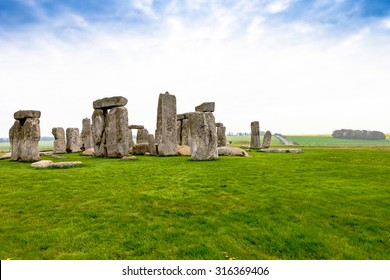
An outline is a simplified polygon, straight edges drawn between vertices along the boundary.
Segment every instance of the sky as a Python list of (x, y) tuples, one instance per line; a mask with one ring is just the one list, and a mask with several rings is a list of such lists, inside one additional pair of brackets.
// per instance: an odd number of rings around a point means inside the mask
[(14, 121), (13, 114), (19, 110), (41, 110), (41, 136), (51, 136), (52, 127), (81, 127), (83, 118), (91, 118), (93, 112), (92, 101), (111, 96), (125, 96), (128, 100), (129, 124), (143, 125), (153, 134), (156, 127), (158, 96), (167, 91), (177, 97), (177, 113), (191, 112), (198, 105), (204, 102), (215, 102), (215, 121), (224, 123), (228, 132), (250, 132), (251, 121), (259, 121), (261, 130), (285, 134), (330, 134), (336, 129), (363, 129), (390, 132), (389, 102), (390, 98), (390, 0), (213, 0), (24, 0), (0, 0), (0, 137), (8, 137), (8, 132)]

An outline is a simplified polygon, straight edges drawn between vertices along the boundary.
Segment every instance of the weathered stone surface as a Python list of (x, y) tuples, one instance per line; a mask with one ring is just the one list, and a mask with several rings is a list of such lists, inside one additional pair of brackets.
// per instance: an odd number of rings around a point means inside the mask
[(81, 141), (81, 149), (84, 150), (88, 149), (93, 148), (92, 132), (91, 125), (91, 120), (88, 118), (84, 118), (82, 121), (82, 130), (80, 135)]
[(94, 153), (94, 149), (92, 148), (88, 148), (90, 149), (87, 149), (83, 151), (82, 151), (81, 155), (84, 156), (92, 156), (96, 155)]
[(80, 165), (83, 163), (80, 161), (73, 161), (69, 162), (57, 162), (52, 164), (51, 166), (56, 167), (62, 168), (65, 167), (71, 167), (75, 166)]
[(250, 147), (253, 148), (257, 149), (260, 148), (260, 130), (259, 123), (258, 121), (255, 121), (251, 122), (251, 143)]
[(183, 145), (178, 145), (177, 147), (177, 151), (180, 156), (191, 156), (191, 151), (189, 146)]
[(115, 96), (113, 97), (108, 97), (101, 99), (99, 99), (93, 102), (93, 108), (95, 109), (99, 109), (108, 110), (117, 107), (121, 107), (126, 105), (128, 101), (125, 97), (119, 96)]
[(65, 132), (64, 128), (60, 127), (56, 127), (52, 128), (52, 133), (54, 137), (53, 149), (53, 153), (57, 154), (66, 153), (66, 141)]
[(148, 140), (149, 133), (147, 129), (138, 129), (137, 134), (136, 143), (138, 144), (145, 143), (149, 143), (149, 138)]
[(272, 135), (272, 134), (268, 129), (264, 135), (263, 139), (262, 148), (265, 149), (269, 148), (271, 143)]
[(222, 124), (224, 123), (219, 123), (221, 122), (217, 123), (216, 124), (217, 129), (219, 127), (225, 126)]
[(129, 145), (129, 152), (130, 150), (133, 146), (134, 144), (132, 130), (130, 127), (129, 125), (127, 133), (127, 138)]
[(154, 136), (153, 134), (149, 134), (148, 137), (149, 151), (150, 155), (157, 155), (156, 145)]
[(130, 161), (139, 159), (135, 156), (125, 156), (120, 159), (122, 160), (129, 160)]
[(0, 160), (7, 159), (11, 159), (11, 152), (7, 152), (9, 153), (6, 153), (0, 156)]
[(40, 159), (39, 154), (40, 127), (39, 118), (28, 118), (24, 120), (17, 120), (11, 128), (9, 134), (11, 145), (12, 160), (19, 160), (29, 162), (37, 161)]
[(167, 92), (164, 94), (160, 94), (159, 97), (157, 115), (157, 123), (155, 137), (157, 148), (157, 153), (162, 156), (166, 156), (177, 155), (177, 122), (176, 101), (176, 97)]
[(128, 110), (124, 107), (115, 107), (108, 112), (106, 116), (106, 125), (105, 129), (106, 139), (106, 147), (107, 157), (122, 157), (128, 155), (129, 149), (129, 143), (127, 138), (128, 134)]
[(80, 136), (79, 129), (77, 128), (67, 128), (66, 131), (66, 151), (69, 152), (79, 152), (81, 151)]
[(149, 143), (141, 143), (139, 144), (135, 144), (132, 149), (132, 154), (137, 155), (146, 155), (144, 154), (149, 153)]
[(189, 132), (188, 119), (183, 119), (181, 123), (181, 140), (180, 144), (183, 146), (189, 146)]
[(191, 158), (194, 160), (214, 160), (218, 159), (217, 140), (217, 136), (215, 124), (215, 119), (213, 113), (209, 112), (204, 113), (197, 112), (190, 115), (189, 122), (188, 121), (190, 135), (189, 139), (191, 152)]
[(274, 153), (302, 153), (302, 150), (300, 149), (292, 149), (286, 148), (288, 149), (274, 148), (269, 148), (267, 149), (259, 149), (259, 152)]
[(249, 157), (249, 154), (244, 150), (239, 148), (233, 147), (229, 147), (225, 146), (223, 147), (218, 147), (218, 155), (221, 156), (242, 156)]
[(53, 161), (49, 160), (42, 160), (35, 162), (30, 165), (33, 167), (42, 168), (46, 168), (52, 165), (53, 163)]
[(100, 109), (95, 109), (92, 115), (92, 127), (91, 125), (92, 133), (92, 137), (94, 144), (94, 146), (95, 156), (101, 157), (105, 157), (107, 153), (105, 147), (106, 138), (105, 129), (105, 124), (106, 112)]
[(205, 102), (200, 105), (195, 107), (195, 111), (198, 112), (214, 112), (215, 110), (215, 102)]
[(180, 145), (181, 145), (181, 138), (182, 122), (182, 118), (181, 120), (177, 120), (177, 126), (176, 124), (177, 130), (176, 128), (177, 134), (177, 144)]
[(218, 147), (225, 147), (227, 145), (226, 132), (226, 127), (222, 125), (223, 126), (217, 126), (217, 129)]
[(129, 125), (129, 129), (144, 129), (144, 126), (142, 125)]
[(371, 140), (382, 140), (386, 139), (386, 135), (382, 132), (378, 131), (358, 130), (346, 129), (342, 129), (340, 130), (336, 130), (332, 133), (332, 137), (336, 138), (347, 139), (352, 139)]
[(14, 113), (14, 119), (17, 120), (22, 120), (28, 118), (40, 118), (41, 114), (41, 112), (36, 110), (21, 110)]

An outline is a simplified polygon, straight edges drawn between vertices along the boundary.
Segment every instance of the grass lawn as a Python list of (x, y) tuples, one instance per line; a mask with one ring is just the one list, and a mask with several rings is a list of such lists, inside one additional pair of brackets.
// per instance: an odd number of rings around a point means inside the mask
[(0, 259), (223, 259), (227, 257), (248, 259), (390, 259), (390, 147), (337, 148), (333, 147), (307, 147), (302, 154), (273, 154), (250, 151), (251, 157), (221, 157), (218, 161), (206, 162), (195, 162), (186, 157), (156, 157), (140, 156), (134, 161), (88, 157), (82, 157), (77, 154), (66, 154), (67, 159), (53, 159), (47, 155), (41, 158), (55, 161), (82, 160), (83, 166), (64, 169), (34, 169), (27, 163), (0, 161), (1, 178), (0, 193)]
[(390, 139), (388, 138), (385, 140), (368, 140), (346, 139), (340, 139), (334, 138), (330, 135), (291, 135), (286, 138), (292, 142), (296, 142), (298, 145), (307, 146), (390, 146)]

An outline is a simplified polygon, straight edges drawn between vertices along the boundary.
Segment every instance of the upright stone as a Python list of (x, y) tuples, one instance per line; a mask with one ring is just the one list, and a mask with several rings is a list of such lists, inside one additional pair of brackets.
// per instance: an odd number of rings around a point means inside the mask
[(120, 157), (127, 156), (129, 152), (128, 133), (128, 110), (124, 107), (115, 107), (109, 111), (106, 117), (106, 126), (105, 130), (106, 136), (106, 143), (107, 157)]
[(129, 151), (134, 145), (133, 137), (132, 130), (132, 129), (129, 125), (128, 130), (128, 135), (127, 135), (129, 146)]
[(189, 146), (189, 133), (188, 118), (182, 120), (181, 131), (181, 145), (184, 146)]
[(105, 146), (106, 139), (105, 128), (105, 122), (107, 111), (104, 111), (100, 109), (95, 109), (92, 116), (92, 136), (94, 144), (94, 148), (95, 156), (101, 157), (105, 157), (107, 156), (107, 152)]
[(84, 118), (82, 121), (82, 129), (80, 137), (81, 137), (81, 146), (83, 150), (93, 148), (92, 132), (91, 125), (91, 120), (88, 118)]
[(29, 110), (22, 110), (14, 113), (14, 117), (15, 121), (14, 124), (9, 131), (9, 136), (11, 144), (11, 160), (18, 160), (30, 162), (34, 161), (38, 161), (40, 159), (39, 154), (40, 127), (40, 123), (39, 119), (41, 115), (41, 111)]
[(176, 97), (167, 92), (164, 94), (160, 94), (158, 103), (157, 118), (156, 138), (157, 152), (159, 155), (166, 156), (177, 155), (177, 128)]
[(149, 133), (147, 129), (138, 129), (137, 133), (137, 137), (136, 140), (137, 144), (146, 143), (150, 142), (149, 141), (149, 137), (148, 139)]
[(272, 134), (268, 129), (264, 135), (262, 146), (263, 149), (267, 149), (269, 148), (271, 143)]
[(218, 159), (217, 140), (217, 136), (215, 123), (215, 119), (213, 113), (209, 112), (204, 113), (200, 112), (195, 112), (189, 116), (188, 122), (190, 135), (189, 140), (190, 144), (191, 158), (198, 161), (205, 160), (214, 160)]
[(80, 136), (79, 129), (77, 128), (67, 128), (66, 131), (66, 151), (69, 152), (80, 152), (81, 150)]
[(65, 130), (61, 127), (55, 127), (53, 128), (52, 129), (52, 133), (54, 137), (53, 149), (53, 153), (57, 154), (66, 153), (66, 143)]
[(205, 102), (200, 105), (195, 107), (195, 111), (198, 112), (214, 112), (215, 110), (215, 102)]
[(177, 119), (177, 126), (176, 124), (177, 130), (177, 144), (180, 145), (181, 145), (181, 140), (182, 124), (182, 120)]
[(218, 143), (218, 147), (225, 147), (227, 145), (226, 132), (226, 127), (219, 123), (219, 125), (217, 127), (217, 133)]
[(154, 136), (153, 134), (149, 134), (148, 136), (149, 150), (150, 155), (157, 155), (156, 145)]
[(251, 143), (250, 147), (253, 148), (259, 149), (260, 147), (260, 130), (259, 123), (258, 121), (255, 121), (251, 122)]

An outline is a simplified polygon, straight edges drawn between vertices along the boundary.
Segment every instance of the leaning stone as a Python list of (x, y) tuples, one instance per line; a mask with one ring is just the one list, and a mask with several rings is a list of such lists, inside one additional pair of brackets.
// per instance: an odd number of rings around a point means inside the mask
[(32, 110), (21, 110), (14, 113), (14, 119), (19, 120), (20, 120), (28, 118), (40, 118), (41, 114), (41, 112), (40, 111)]
[(195, 111), (198, 112), (214, 112), (215, 110), (215, 102), (205, 102), (200, 105), (195, 107)]
[(33, 167), (42, 168), (46, 168), (53, 165), (53, 161), (49, 160), (41, 160), (36, 162), (35, 162), (30, 165)]
[(157, 114), (157, 123), (156, 127), (155, 139), (157, 147), (157, 153), (162, 156), (168, 156), (177, 155), (177, 120), (176, 101), (176, 97), (167, 92), (164, 94), (160, 94), (159, 96)]
[(190, 115), (189, 122), (189, 128), (190, 134), (189, 138), (190, 140), (191, 158), (194, 160), (214, 160), (218, 159), (217, 140), (217, 136), (215, 124), (215, 119), (213, 113), (209, 112), (204, 113), (200, 112), (196, 112)]
[(101, 99), (99, 99), (93, 102), (93, 108), (95, 109), (99, 109), (108, 110), (112, 108), (125, 106), (126, 105), (128, 101), (125, 97), (119, 96), (115, 96), (113, 97), (108, 97)]
[(229, 147), (225, 146), (223, 147), (218, 147), (218, 155), (221, 156), (242, 156), (249, 157), (249, 154), (244, 150), (239, 148), (233, 147)]
[(270, 147), (272, 137), (272, 133), (268, 130), (264, 135), (262, 146), (263, 149), (266, 149)]

